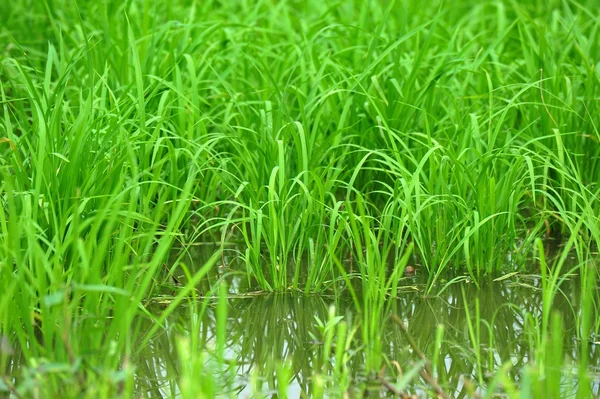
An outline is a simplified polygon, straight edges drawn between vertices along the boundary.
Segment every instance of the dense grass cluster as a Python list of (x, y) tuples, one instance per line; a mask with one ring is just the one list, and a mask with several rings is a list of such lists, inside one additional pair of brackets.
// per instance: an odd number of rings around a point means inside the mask
[[(147, 343), (179, 304), (196, 295), (195, 284), (207, 278), (209, 295), (220, 291), (218, 268), (241, 272), (252, 284), (266, 291), (349, 292), (361, 316), (360, 335), (373, 345), (365, 359), (367, 371), (378, 370), (383, 361), (378, 345), (382, 315), (390, 314), (390, 297), (398, 296), (398, 281), (409, 261), (419, 263), (419, 273), (427, 274), (427, 294), (435, 294), (441, 280), (455, 278), (483, 284), (488, 276), (527, 269), (527, 259), (540, 258), (545, 303), (537, 327), (541, 382), (546, 380), (543, 350), (551, 339), (551, 306), (566, 272), (580, 275), (583, 311), (577, 320), (583, 351), (594, 331), (598, 333), (596, 273), (592, 259), (600, 241), (600, 25), (595, 2), (565, 0), (422, 2), (416, 1), (211, 1), (193, 2), (26, 0), (0, 3), (0, 319), (0, 336), (21, 351), (30, 369), (42, 374), (21, 388), (24, 396), (41, 392), (105, 397), (135, 390), (131, 359), (140, 343)], [(165, 271), (189, 279), (165, 312), (155, 317), (146, 305), (166, 278)], [(191, 270), (185, 256), (190, 245), (216, 243), (217, 253), (199, 270)], [(553, 267), (547, 268), (539, 239), (568, 243)], [(181, 372), (190, 396), (194, 390), (191, 363)], [(68, 365), (55, 373), (39, 371), (40, 363)], [(0, 371), (14, 363), (0, 350)], [(78, 384), (60, 386), (66, 375), (78, 376)], [(576, 256), (575, 266), (568, 270), (564, 262), (569, 254)], [(209, 302), (194, 303), (191, 311), (204, 312)], [(144, 317), (155, 320), (150, 330), (142, 329)], [(193, 340), (187, 350), (200, 352), (202, 344)], [(580, 367), (579, 379), (586, 379), (586, 364)]]

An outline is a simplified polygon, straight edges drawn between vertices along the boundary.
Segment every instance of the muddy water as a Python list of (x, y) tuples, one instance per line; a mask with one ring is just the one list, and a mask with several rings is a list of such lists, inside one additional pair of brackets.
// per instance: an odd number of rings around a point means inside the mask
[[(523, 368), (532, 358), (536, 338), (531, 324), (537, 322), (542, 309), (541, 282), (535, 275), (517, 275), (501, 282), (489, 282), (479, 289), (472, 285), (463, 283), (450, 285), (437, 296), (424, 297), (419, 277), (406, 279), (402, 293), (392, 304), (392, 311), (406, 323), (409, 332), (420, 350), (430, 357), (434, 353), (436, 327), (443, 324), (445, 330), (437, 370), (437, 377), (444, 389), (454, 397), (465, 396), (465, 380), (478, 381), (478, 369), (481, 369), (485, 386), (487, 376), (508, 361), (514, 366), (509, 372), (512, 379), (518, 382)], [(352, 325), (358, 325), (360, 317), (349, 298), (336, 298), (330, 295), (257, 294), (246, 296), (232, 295), (228, 301), (227, 331), (225, 356), (227, 360), (226, 375), (227, 389), (235, 397), (250, 397), (252, 384), (261, 384), (265, 395), (275, 394), (277, 386), (274, 365), (284, 363), (290, 367), (290, 383), (287, 394), (291, 398), (310, 396), (313, 374), (321, 363), (321, 333), (315, 319), (326, 320), (331, 306)], [(216, 340), (216, 317), (212, 306), (207, 309), (199, 329), (191, 328), (194, 311), (188, 306), (183, 306), (169, 320), (169, 331), (156, 338), (138, 360), (138, 390), (154, 397), (169, 397), (177, 394), (178, 364), (174, 341), (176, 337), (197, 334), (199, 340), (211, 347)], [(575, 326), (579, 312), (580, 286), (576, 279), (566, 281), (553, 306), (562, 316), (565, 329), (564, 344), (568, 362), (579, 357), (579, 343)], [(380, 327), (385, 357), (406, 369), (418, 360), (408, 343), (406, 335), (387, 317)], [(368, 389), (375, 396), (385, 395), (385, 389), (378, 383), (368, 383), (369, 377), (364, 370), (365, 356), (359, 330), (356, 336), (348, 365), (352, 382), (360, 396)], [(477, 302), (480, 314), (480, 341), (477, 345), (472, 342), (468, 327), (467, 312), (474, 318)], [(596, 345), (589, 345), (591, 372), (597, 372), (600, 365), (600, 348)], [(410, 390), (414, 393), (424, 395), (423, 381), (416, 381)], [(239, 288), (245, 284), (243, 280), (229, 279), (230, 285)], [(474, 348), (480, 349), (481, 361), (478, 368)], [(598, 394), (600, 384), (597, 380), (593, 389)], [(574, 387), (565, 385), (565, 395)]]

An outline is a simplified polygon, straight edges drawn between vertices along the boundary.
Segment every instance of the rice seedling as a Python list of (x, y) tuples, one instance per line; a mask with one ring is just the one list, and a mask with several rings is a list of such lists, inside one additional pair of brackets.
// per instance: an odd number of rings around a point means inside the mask
[[(436, 0), (425, 5), (413, 0), (345, 2), (248, 0), (188, 2), (27, 0), (0, 4), (0, 148), (0, 392), (19, 397), (201, 396), (255, 394), (334, 396), (380, 389), (397, 396), (411, 393), (489, 397), (501, 391), (510, 397), (590, 397), (598, 394), (596, 344), (600, 333), (597, 259), (600, 240), (599, 23), (592, 0), (459, 1), (452, 5)], [(433, 307), (444, 297), (457, 308), (429, 324), (418, 311), (404, 318), (402, 296), (414, 288), (425, 298), (422, 306)], [(243, 326), (232, 317), (237, 298), (249, 293), (275, 293), (255, 309), (263, 324)], [(175, 348), (168, 363), (178, 376), (162, 388), (159, 365), (141, 361), (144, 351), (161, 341)], [(491, 304), (471, 293), (500, 283), (526, 286), (531, 292)], [(297, 309), (287, 320), (288, 294), (327, 297), (310, 318)], [(276, 330), (282, 322), (305, 325), (305, 334), (293, 329), (271, 336), (270, 348), (259, 345), (262, 330)], [(295, 334), (297, 349), (314, 340), (304, 360), (282, 354)], [(228, 343), (231, 332), (247, 328), (252, 335), (239, 335), (242, 357)], [(515, 332), (528, 355), (500, 345)], [(245, 361), (265, 367), (253, 367), (244, 381), (235, 374)], [(470, 383), (456, 389), (454, 369), (467, 373)], [(500, 326), (505, 312), (514, 316), (518, 327)], [(539, 310), (526, 305), (539, 292)], [(560, 338), (573, 332), (575, 345)]]

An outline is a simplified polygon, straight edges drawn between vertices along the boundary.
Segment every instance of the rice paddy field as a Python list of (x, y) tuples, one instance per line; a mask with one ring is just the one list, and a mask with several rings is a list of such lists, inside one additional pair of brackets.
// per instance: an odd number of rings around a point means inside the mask
[(198, 1), (98, 0), (0, 0), (0, 398), (430, 398), (592, 398), (600, 396), (600, 130), (600, 13), (596, 0), (419, 0), (212, 0)]

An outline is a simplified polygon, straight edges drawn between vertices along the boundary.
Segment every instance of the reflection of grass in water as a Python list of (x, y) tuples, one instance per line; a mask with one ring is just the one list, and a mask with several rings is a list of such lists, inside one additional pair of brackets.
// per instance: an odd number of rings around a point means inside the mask
[[(600, 241), (597, 29), (594, 2), (482, 2), (463, 0), (454, 5), (418, 2), (341, 2), (337, 7), (311, 0), (302, 5), (291, 2), (143, 2), (79, 1), (76, 7), (59, 0), (51, 2), (1, 2), (0, 54), (0, 335), (27, 362), (20, 375), (9, 351), (0, 350), (0, 368), (8, 377), (0, 388), (17, 396), (105, 397), (126, 396), (145, 389), (157, 394), (161, 387), (135, 379), (133, 358), (161, 336), (181, 351), (169, 364), (191, 382), (194, 368), (209, 360), (224, 372), (191, 390), (209, 391), (230, 382), (225, 347), (225, 297), (216, 293), (233, 271), (229, 263), (242, 262), (241, 277), (266, 291), (294, 291), (352, 296), (354, 319), (346, 325), (360, 351), (343, 361), (373, 380), (383, 365), (392, 385), (395, 366), (385, 347), (389, 335), (405, 346), (385, 323), (394, 309), (398, 278), (409, 260), (427, 280), (425, 295), (433, 297), (445, 277), (462, 287), (469, 280), (483, 290), (491, 272), (521, 271), (526, 259), (539, 258), (542, 306), (523, 313), (517, 326), (499, 328), (501, 313), (528, 307), (526, 298), (501, 299), (493, 316), (485, 315), (483, 298), (476, 304), (455, 293), (452, 300), (461, 309), (439, 317), (445, 331), (408, 321), (410, 333), (451, 387), (451, 371), (443, 371), (440, 338), (457, 344), (451, 367), (467, 370), (477, 358), (476, 371), (464, 371), (481, 384), (501, 383), (509, 395), (559, 395), (558, 376), (571, 382), (565, 355), (576, 354), (579, 397), (591, 396), (586, 379), (597, 358), (588, 341), (599, 333), (597, 271), (592, 259)], [(250, 340), (243, 360), (262, 361), (277, 352), (291, 362), (268, 366), (274, 392), (298, 372), (299, 358), (286, 345), (291, 328), (270, 345)], [(319, 394), (322, 374), (342, 378), (343, 368), (325, 363), (345, 325), (322, 315), (335, 329), (319, 330), (316, 320), (305, 317), (313, 335), (324, 337), (316, 365), (301, 366), (302, 374), (321, 373), (301, 389)], [(189, 264), (188, 248), (200, 242), (216, 243), (220, 248), (197, 268)], [(559, 237), (568, 245), (556, 261), (545, 261), (536, 239)], [(500, 349), (522, 328), (529, 358), (522, 356), (511, 367), (503, 368), (518, 349)], [(215, 348), (207, 348), (205, 313), (216, 307)], [(169, 325), (166, 320), (185, 303), (190, 316), (180, 325)], [(172, 296), (162, 298), (163, 311), (153, 314), (149, 302), (167, 289)], [(160, 371), (157, 365), (138, 365), (149, 376)], [(561, 322), (552, 314), (562, 300), (565, 304)], [(171, 343), (178, 329), (190, 342)], [(575, 346), (556, 337), (576, 333)], [(575, 255), (577, 267), (567, 267), (566, 256)], [(277, 318), (262, 321), (274, 329)], [(395, 359), (409, 359), (399, 348)]]
[[(516, 277), (513, 283), (502, 282), (485, 284), (479, 291), (474, 285), (450, 285), (440, 297), (422, 298), (420, 294), (404, 294), (392, 301), (390, 310), (408, 324), (408, 332), (418, 347), (431, 361), (440, 385), (452, 397), (460, 392), (466, 394), (469, 389), (461, 384), (465, 377), (476, 382), (482, 374), (483, 386), (492, 386), (495, 382), (494, 373), (508, 363), (512, 366), (503, 370), (511, 381), (521, 381), (525, 378), (541, 378), (530, 365), (538, 349), (534, 333), (542, 330), (536, 323), (541, 320), (543, 296), (539, 289), (540, 281), (526, 277)], [(350, 346), (343, 349), (347, 371), (336, 368), (339, 346), (339, 319), (331, 323), (332, 345), (327, 344), (327, 335), (315, 321), (315, 316), (325, 324), (332, 319), (328, 312), (328, 303), (336, 303), (337, 314), (352, 326), (361, 322), (351, 316), (355, 308), (351, 301), (325, 300), (319, 297), (307, 297), (288, 295), (269, 295), (252, 298), (230, 300), (230, 311), (226, 340), (228, 366), (226, 374), (232, 381), (229, 389), (248, 389), (246, 385), (252, 381), (261, 382), (263, 389), (278, 387), (277, 364), (286, 364), (290, 371), (289, 383), (302, 392), (311, 392), (315, 379), (323, 377), (326, 389), (335, 393), (345, 372), (351, 384), (369, 386), (363, 335), (355, 332)], [(411, 361), (422, 369), (403, 332), (392, 323), (387, 323), (380, 328), (381, 352), (387, 365), (383, 376), (390, 383), (394, 382), (396, 366), (391, 361), (397, 362), (406, 374), (411, 368)], [(578, 301), (580, 282), (573, 278), (564, 282), (562, 287), (567, 297), (558, 297), (552, 309), (562, 314), (564, 353), (567, 357), (565, 365), (584, 348), (578, 340), (577, 319), (571, 304)], [(216, 330), (213, 310), (208, 309), (201, 337), (203, 342), (215, 342)], [(478, 346), (471, 346), (467, 322), (467, 309), (473, 326), (479, 325)], [(180, 317), (172, 320), (172, 326), (189, 325), (187, 311), (179, 311)], [(157, 341), (167, 352), (172, 351), (175, 334)], [(407, 386), (414, 390), (426, 389), (426, 382), (417, 378)], [(589, 354), (589, 365), (600, 362), (600, 353), (592, 348)], [(144, 353), (144, 357), (150, 355), (155, 359), (146, 363), (161, 363), (161, 353)], [(439, 325), (446, 326), (441, 342), (436, 332)], [(563, 393), (573, 381), (567, 379), (561, 383)], [(180, 374), (176, 371), (170, 374), (171, 381), (176, 381)], [(474, 312), (476, 301), (480, 310), (478, 318)], [(550, 341), (548, 345), (557, 346), (557, 341)], [(185, 335), (194, 336), (191, 332), (180, 331)], [(322, 355), (329, 353), (324, 363)], [(382, 383), (375, 383), (379, 390)], [(547, 353), (557, 353), (548, 349)]]

